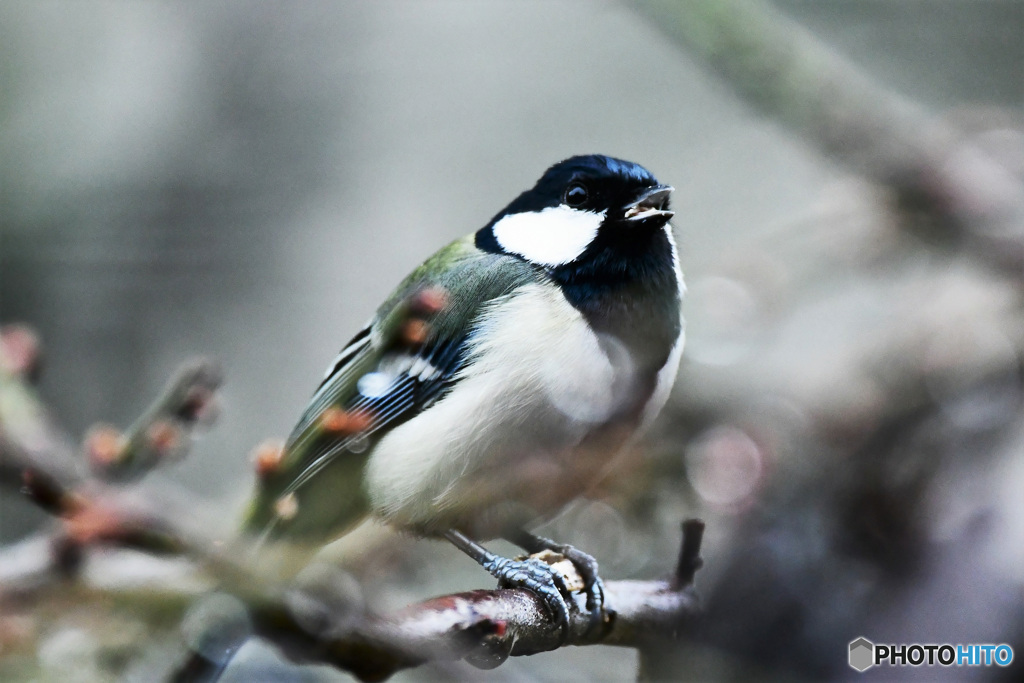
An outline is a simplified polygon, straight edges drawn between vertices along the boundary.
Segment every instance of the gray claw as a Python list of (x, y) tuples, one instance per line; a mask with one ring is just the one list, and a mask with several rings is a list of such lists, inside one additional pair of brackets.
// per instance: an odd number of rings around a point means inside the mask
[(538, 595), (551, 615), (559, 623), (562, 644), (568, 641), (570, 630), (570, 615), (566, 597), (572, 593), (566, 585), (563, 577), (550, 565), (536, 558), (528, 558), (524, 560), (516, 560), (504, 558), (499, 558), (484, 565), (485, 569), (498, 579), (500, 587), (523, 587)]

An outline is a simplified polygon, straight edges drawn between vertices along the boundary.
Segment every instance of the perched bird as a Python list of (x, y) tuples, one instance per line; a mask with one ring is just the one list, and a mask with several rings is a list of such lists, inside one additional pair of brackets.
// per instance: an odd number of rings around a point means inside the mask
[(527, 528), (589, 490), (608, 470), (609, 462), (651, 422), (665, 403), (675, 378), (683, 346), (681, 303), (684, 287), (669, 219), (669, 196), (672, 190), (639, 165), (602, 155), (572, 157), (550, 167), (532, 188), (522, 193), (480, 230), (439, 250), (406, 279), (335, 358), (277, 460), (262, 469), (260, 486), (247, 526), (263, 536), (322, 541), (341, 534), (369, 514), (412, 533), (446, 538), (504, 583), (534, 589), (568, 632), (567, 592), (561, 577), (539, 559), (511, 560), (489, 552), (478, 542), (501, 536), (532, 553), (548, 548), (564, 553), (578, 568), (586, 586), (588, 608), (597, 619), (603, 608), (603, 594), (595, 560), (581, 551), (528, 533)]

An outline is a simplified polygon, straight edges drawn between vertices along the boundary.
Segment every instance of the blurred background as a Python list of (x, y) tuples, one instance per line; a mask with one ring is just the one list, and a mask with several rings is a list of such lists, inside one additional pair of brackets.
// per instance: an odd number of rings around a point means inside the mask
[[(29, 323), (45, 342), (41, 393), (66, 431), (77, 436), (98, 420), (127, 426), (182, 360), (201, 353), (219, 360), (226, 374), (222, 416), (186, 460), (147, 479), (143, 486), (185, 488), (224, 529), (235, 523), (253, 483), (249, 452), (264, 439), (286, 435), (335, 353), (403, 276), (436, 248), (478, 228), (554, 161), (579, 153), (602, 153), (638, 161), (675, 188), (676, 229), (688, 285), (688, 341), (681, 378), (656, 432), (630, 462), (634, 472), (544, 528), (598, 557), (605, 579), (654, 577), (671, 571), (682, 518), (701, 515), (708, 523), (704, 568), (697, 578), (709, 612), (697, 631), (654, 678), (841, 678), (858, 676), (846, 664), (846, 644), (861, 634), (876, 642), (1007, 642), (1024, 654), (1024, 446), (1020, 235), (1024, 174), (1024, 3), (1005, 0), (780, 0), (754, 9), (817, 46), (799, 68), (757, 55), (734, 69), (729, 50), (758, 41), (712, 44), (689, 30), (712, 3), (387, 1), (371, 2), (63, 2), (2, 0), (0, 21), (0, 323)], [(387, 610), (434, 594), (491, 585), (485, 573), (443, 544), (400, 538), (374, 566), (370, 603)], [(633, 680), (638, 656), (632, 651), (590, 646), (509, 661), (486, 675), (464, 664), (416, 669), (399, 679)], [(224, 679), (244, 680), (256, 671), (299, 680), (340, 677), (321, 668), (293, 668), (257, 644), (242, 651)], [(59, 647), (84, 622), (73, 613), (40, 626), (39, 670), (55, 680), (70, 656)], [(0, 491), (0, 540), (13, 541), (40, 525), (44, 516), (6, 489)], [(101, 680), (148, 670), (103, 663), (100, 644), (76, 642), (77, 674)], [(813, 108), (851, 91), (879, 120)], [(897, 677), (1020, 675), (1017, 670), (889, 670)], [(834, 59), (848, 80), (829, 82)], [(779, 37), (753, 22), (750, 35)]]

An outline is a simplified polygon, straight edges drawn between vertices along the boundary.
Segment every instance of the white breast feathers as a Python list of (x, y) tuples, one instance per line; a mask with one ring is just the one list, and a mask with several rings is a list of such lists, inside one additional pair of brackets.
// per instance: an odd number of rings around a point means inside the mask
[[(531, 488), (549, 490), (562, 477), (574, 477), (570, 465), (572, 449), (590, 432), (612, 416), (620, 405), (623, 389), (633, 381), (629, 354), (619, 345), (600, 339), (554, 285), (532, 284), (491, 303), (478, 321), (465, 370), (450, 394), (413, 419), (386, 435), (374, 449), (367, 467), (366, 484), (374, 510), (380, 516), (399, 525), (443, 528), (503, 502), (504, 497), (528, 495)], [(568, 502), (582, 482), (572, 482), (564, 500), (545, 502), (542, 507)]]

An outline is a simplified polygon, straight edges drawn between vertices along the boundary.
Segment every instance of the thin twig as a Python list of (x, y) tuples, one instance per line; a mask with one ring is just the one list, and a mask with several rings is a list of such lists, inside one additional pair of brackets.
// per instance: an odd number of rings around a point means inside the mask
[(696, 573), (703, 565), (703, 559), (699, 556), (705, 527), (704, 521), (697, 519), (690, 519), (683, 522), (682, 529), (683, 538), (673, 584), (677, 589), (692, 585)]
[(193, 430), (197, 425), (210, 420), (215, 410), (215, 394), (222, 381), (221, 371), (212, 361), (200, 358), (185, 364), (173, 376), (164, 390), (152, 405), (122, 437), (109, 427), (95, 428), (86, 440), (86, 450), (96, 475), (108, 481), (125, 482), (139, 479), (159, 464), (171, 458), (180, 458), (186, 450)]

